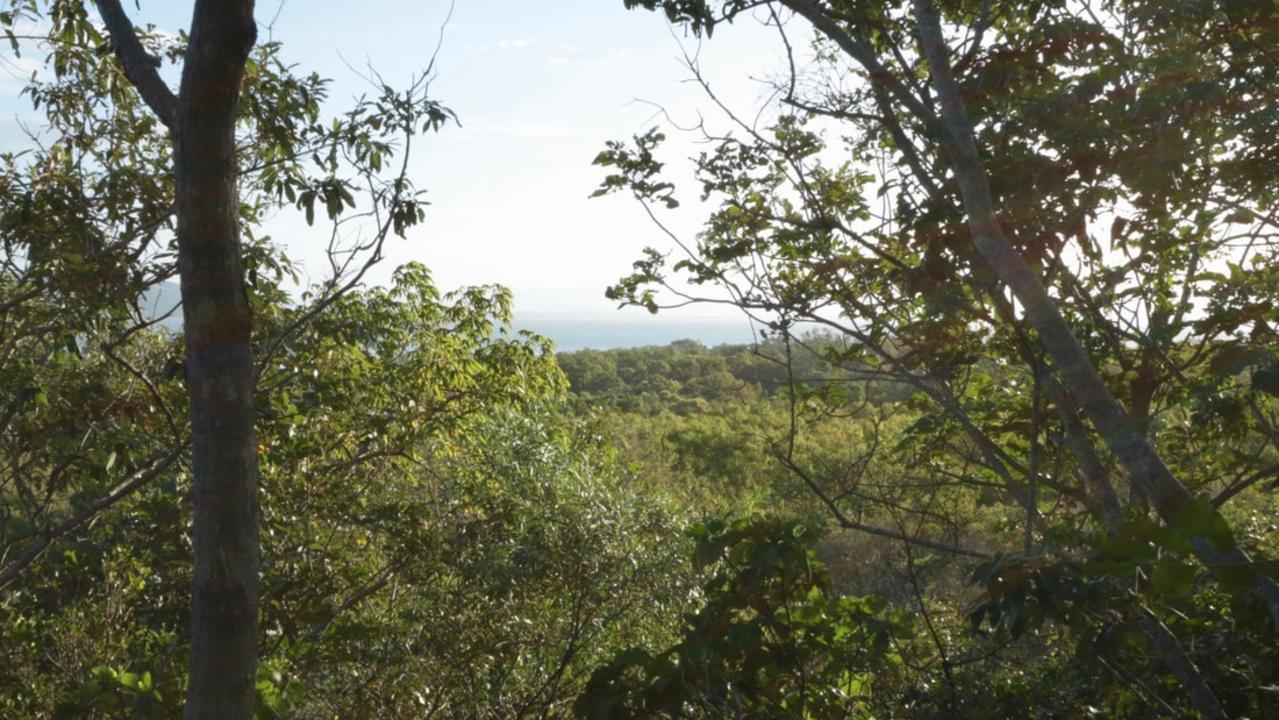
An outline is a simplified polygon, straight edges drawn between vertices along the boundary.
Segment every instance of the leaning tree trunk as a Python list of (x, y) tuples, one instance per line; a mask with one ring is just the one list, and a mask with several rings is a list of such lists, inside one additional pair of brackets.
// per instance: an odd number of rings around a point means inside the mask
[(188, 386), (192, 427), (194, 487), (194, 584), (186, 718), (250, 718), (253, 711), (256, 672), (259, 565), (256, 442), (254, 434), (254, 370), (251, 349), (251, 316), (244, 285), (240, 253), (235, 132), (239, 91), (246, 60), (256, 36), (252, 0), (197, 0), (179, 92), (174, 131), (178, 257), (184, 313)]
[[(1146, 492), (1164, 521), (1172, 522), (1193, 496), (1170, 471), (1140, 428), (1127, 415), (1099, 375), (1089, 357), (1036, 274), (1009, 241), (994, 212), (986, 170), (977, 150), (973, 129), (951, 67), (948, 48), (942, 34), (940, 20), (931, 0), (914, 0), (922, 51), (928, 62), (932, 84), (937, 94), (943, 145), (958, 184), (974, 245), (1025, 308), (1026, 315), (1057, 369), (1112, 452), (1124, 466), (1132, 480)], [(1209, 567), (1252, 565), (1249, 557), (1237, 547), (1225, 552), (1214, 549), (1205, 537), (1191, 538), (1197, 556)], [(1253, 573), (1257, 590), (1269, 607), (1272, 623), (1279, 628), (1279, 586), (1263, 573)]]
[(186, 718), (251, 719), (255, 700), (259, 574), (257, 463), (253, 400), (255, 377), (251, 348), (251, 315), (245, 291), (240, 253), (235, 135), (239, 93), (247, 58), (256, 38), (253, 0), (196, 0), (179, 92), (175, 98), (156, 70), (158, 63), (146, 54), (119, 0), (95, 0), (126, 77), (173, 136), (178, 256), (183, 306), (188, 389), (192, 427), (194, 575)]

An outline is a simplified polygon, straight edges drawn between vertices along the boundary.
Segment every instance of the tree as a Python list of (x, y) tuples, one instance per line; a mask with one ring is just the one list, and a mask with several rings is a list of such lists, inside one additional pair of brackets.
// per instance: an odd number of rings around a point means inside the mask
[[(451, 114), (426, 96), (430, 70), (402, 93), (386, 86), (331, 122), (319, 117), (326, 81), (292, 74), (272, 42), (253, 50), (256, 31), (251, 2), (197, 2), (190, 35), (176, 38), (135, 30), (117, 1), (97, 4), (107, 35), (91, 22), (83, 3), (14, 1), (0, 17), (15, 50), (29, 43), (46, 56), (47, 74), (33, 76), (25, 92), (49, 119), (51, 144), (6, 156), (5, 311), (21, 321), (6, 327), (9, 361), (22, 368), (5, 427), (25, 459), (5, 481), (20, 484), (16, 497), (6, 493), (5, 551), (0, 587), (14, 586), (56, 542), (83, 534), (98, 518), (187, 465), (188, 449), (193, 477), (195, 556), (188, 713), (194, 716), (247, 716), (253, 707), (258, 641), (258, 485), (255, 390), (259, 376), (279, 382), (269, 367), (288, 339), (360, 283), (390, 235), (399, 235), (422, 218), (420, 197), (405, 174), (411, 136), (441, 126)], [(293, 271), (267, 238), (252, 233), (267, 208), (295, 206), (313, 223), (318, 202), (333, 225), (329, 243), (332, 276), (322, 281), (288, 325), (254, 336), (251, 316), (286, 301), (279, 283)], [(180, 277), (186, 351), (175, 351), (155, 329), (173, 309), (148, 307), (164, 300), (163, 284), (176, 273)], [(165, 86), (158, 69), (166, 62), (183, 61), (182, 84), (176, 96)], [(357, 221), (372, 231), (352, 241), (343, 228)], [(56, 364), (39, 359), (44, 348), (55, 346)], [(98, 414), (82, 415), (85, 401), (97, 402)], [(150, 443), (137, 431), (163, 429)], [(57, 406), (60, 425), (47, 424)], [(355, 212), (357, 194), (368, 204)]]
[[(718, 202), (703, 233), (673, 269), (725, 289), (740, 307), (760, 315), (784, 336), (801, 320), (826, 325), (849, 337), (849, 351), (836, 359), (863, 361), (867, 377), (893, 377), (917, 390), (917, 407), (934, 409), (912, 432), (963, 463), (941, 470), (960, 486), (999, 486), (1007, 503), (1023, 510), (1026, 553), (1049, 528), (1042, 509), (1047, 495), (1082, 503), (1110, 534), (1149, 504), (1235, 602), (1237, 615), (1263, 636), (1279, 625), (1279, 600), (1270, 562), (1244, 551), (1215, 509), (1235, 494), (1272, 476), (1275, 421), (1265, 376), (1275, 317), (1270, 311), (1274, 196), (1262, 156), (1271, 141), (1256, 132), (1256, 117), (1275, 101), (1259, 82), (1277, 70), (1263, 48), (1273, 32), (1269, 6), (1204, 4), (1177, 18), (1157, 3), (1115, 3), (1099, 14), (1088, 4), (967, 3), (705, 2), (635, 2), (705, 33), (753, 14), (777, 29), (791, 69), (773, 84), (781, 107), (768, 128), (736, 120), (738, 136), (709, 133), (713, 146), (697, 163), (704, 193)], [(646, 202), (677, 202), (653, 155), (661, 137), (651, 132), (629, 146), (611, 145), (597, 161), (614, 169), (601, 191), (627, 188)], [(612, 292), (615, 297), (654, 308), (666, 280), (664, 255), (653, 251)], [(1223, 712), (1173, 646), (1165, 656), (1205, 717)], [(847, 163), (830, 165), (820, 129), (824, 123), (850, 131)], [(817, 37), (807, 57), (791, 42), (796, 17)], [(1130, 502), (1122, 506), (1109, 467), (1113, 459), (1126, 473)], [(784, 456), (825, 498), (847, 497)], [(1179, 429), (1176, 417), (1200, 417), (1199, 429)], [(1075, 478), (1059, 473), (1067, 457)], [(1252, 383), (1233, 379), (1251, 368)]]
[[(254, 324), (254, 411), (262, 553), (254, 693), (256, 717), (408, 715), (437, 711), (461, 717), (529, 717), (565, 711), (592, 667), (625, 644), (665, 642), (689, 586), (677, 562), (680, 515), (666, 505), (624, 490), (620, 467), (604, 443), (567, 417), (562, 377), (546, 340), (511, 328), (511, 295), (495, 285), (443, 293), (419, 264), (400, 267), (385, 288), (360, 287), (385, 242), (422, 219), (422, 203), (405, 170), (414, 139), (452, 117), (428, 96), (428, 75), (400, 91), (381, 85), (340, 113), (326, 107), (327, 82), (286, 65), (278, 43), (256, 46), (247, 62), (236, 118), (239, 241)], [(38, 9), (23, 2), (15, 16), (0, 16), (27, 52), (47, 54), (47, 65), (24, 90), (47, 123), (24, 149), (1, 157), (0, 390), (4, 392), (0, 437), (6, 459), (0, 472), (0, 715), (20, 717), (173, 717), (183, 711), (190, 623), (192, 489), (183, 343), (170, 319), (174, 273), (172, 138), (124, 77), (98, 27), (78, 2)], [(295, 296), (293, 265), (262, 231), (264, 217), (289, 210), (326, 227), (332, 273)], [(185, 55), (185, 38), (138, 30), (146, 53), (176, 62)]]
[(235, 132), (244, 67), (257, 36), (252, 0), (196, 0), (179, 90), (175, 97), (161, 79), (117, 0), (98, 0), (98, 7), (126, 76), (173, 135), (178, 258), (182, 297), (192, 441), (195, 567), (187, 718), (246, 718), (252, 715), (256, 676), (259, 567), (257, 464), (253, 399), (255, 372), (251, 347), (252, 324), (241, 254), (237, 183), (239, 171)]

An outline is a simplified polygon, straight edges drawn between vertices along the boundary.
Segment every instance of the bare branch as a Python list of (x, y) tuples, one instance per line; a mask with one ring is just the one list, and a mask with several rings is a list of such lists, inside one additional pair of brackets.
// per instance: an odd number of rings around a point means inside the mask
[(883, 85), (893, 96), (919, 118), (935, 122), (934, 114), (897, 76), (880, 62), (874, 51), (865, 40), (849, 33), (810, 0), (782, 0), (783, 4), (808, 20), (820, 32), (835, 43), (866, 70), (872, 82)]
[(841, 527), (896, 540), (906, 543), (963, 556), (989, 560), (992, 556), (988, 553), (959, 546), (912, 536), (908, 534), (858, 522), (847, 517), (833, 500), (828, 496), (808, 473), (780, 452), (774, 452), (775, 458), (788, 469), (795, 473), (826, 507)]

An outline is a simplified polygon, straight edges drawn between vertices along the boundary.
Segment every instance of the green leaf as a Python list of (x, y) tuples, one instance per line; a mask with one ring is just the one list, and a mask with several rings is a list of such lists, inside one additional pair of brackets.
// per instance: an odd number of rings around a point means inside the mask
[(1189, 564), (1178, 561), (1170, 557), (1164, 557), (1156, 565), (1151, 576), (1151, 582), (1157, 592), (1163, 595), (1181, 597), (1188, 595), (1193, 586), (1197, 573), (1196, 568)]
[(1252, 376), (1250, 386), (1252, 390), (1265, 393), (1275, 397), (1279, 397), (1279, 361), (1265, 368), (1256, 370)]
[(1213, 374), (1224, 377), (1233, 376), (1266, 359), (1271, 354), (1267, 350), (1250, 347), (1246, 345), (1232, 343), (1224, 346), (1217, 350), (1209, 364), (1209, 369)]
[(1224, 552), (1234, 549), (1236, 545), (1233, 533), (1228, 523), (1207, 500), (1197, 498), (1186, 503), (1178, 512), (1171, 525), (1180, 532), (1191, 538), (1204, 536), (1217, 551)]

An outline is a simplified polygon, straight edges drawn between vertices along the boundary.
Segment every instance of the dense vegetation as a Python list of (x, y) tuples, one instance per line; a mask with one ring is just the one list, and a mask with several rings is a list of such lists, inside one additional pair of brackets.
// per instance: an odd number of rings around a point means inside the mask
[[(134, 30), (119, 2), (5, 0), (0, 21), (15, 51), (40, 54), (46, 65), (23, 90), (46, 124), (0, 164), (0, 717), (196, 717), (703, 718), (1270, 717), (1279, 715), (1279, 337), (1278, 11), (1272, 2), (891, 2), (628, 0), (704, 37), (753, 19), (775, 28), (790, 58), (772, 103), (722, 131), (700, 126), (707, 150), (691, 161), (708, 216), (699, 235), (647, 253), (608, 296), (658, 312), (668, 305), (731, 302), (763, 330), (757, 345), (707, 348), (692, 340), (656, 347), (556, 354), (549, 340), (511, 329), (511, 295), (495, 285), (441, 292), (424, 266), (403, 265), (384, 288), (363, 281), (385, 246), (426, 216), (404, 160), (424, 134), (448, 132), (453, 114), (430, 94), (429, 76), (334, 108), (323, 79), (283, 63), (277, 43), (221, 42), (224, 22), (252, 2), (199, 0), (191, 36)], [(660, 158), (664, 136), (658, 129), (603, 148), (601, 193), (628, 193), (661, 220), (683, 198)], [(329, 245), (329, 274), (296, 295), (297, 268), (262, 228), (277, 213), (299, 213)], [(219, 97), (226, 107), (221, 166), (190, 149)], [(159, 288), (180, 277), (185, 323), (176, 331)], [(155, 67), (185, 63), (180, 93), (168, 92)]]

